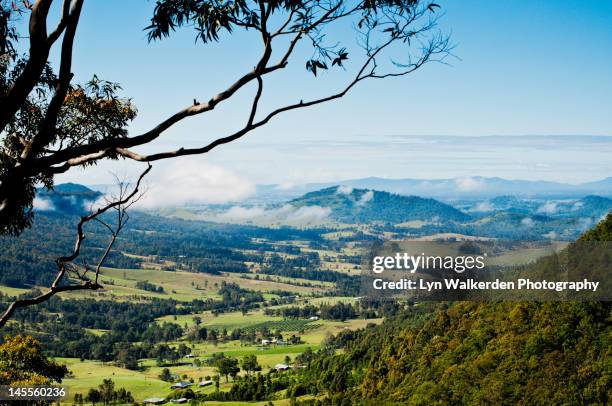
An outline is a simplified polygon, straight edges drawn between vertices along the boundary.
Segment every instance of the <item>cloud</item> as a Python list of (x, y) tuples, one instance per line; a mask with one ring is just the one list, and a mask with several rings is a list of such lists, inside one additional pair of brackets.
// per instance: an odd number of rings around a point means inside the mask
[(556, 232), (552, 231), (551, 232), (544, 234), (543, 233), (543, 237), (547, 238), (551, 240), (557, 239), (558, 238), (558, 234)]
[(174, 161), (164, 169), (160, 176), (151, 180), (142, 199), (139, 203), (139, 207), (151, 208), (179, 206), (187, 204), (211, 204), (224, 203), (243, 200), (255, 192), (255, 186), (251, 183), (225, 168), (203, 162), (199, 159), (187, 159)]
[(330, 215), (332, 210), (329, 208), (315, 205), (313, 206), (304, 206), (299, 208), (293, 212), (287, 218), (292, 221), (303, 222), (309, 222), (313, 221), (322, 220), (326, 218)]
[(553, 201), (548, 201), (537, 209), (537, 212), (543, 214), (554, 214), (558, 211), (557, 203)]
[(85, 201), (83, 202), (83, 206), (84, 210), (91, 212), (92, 212), (109, 204), (109, 199), (113, 200), (117, 200), (112, 198), (112, 195), (108, 195), (111, 197), (104, 195), (98, 198), (94, 201), (88, 200), (90, 201)]
[(286, 204), (280, 207), (267, 209), (260, 207), (252, 207), (234, 206), (222, 213), (218, 215), (218, 219), (229, 221), (261, 220), (278, 222), (301, 223), (313, 222), (323, 220), (328, 217), (332, 212), (331, 208), (318, 206), (319, 205), (296, 207), (290, 204)]
[(33, 201), (33, 207), (35, 210), (42, 211), (51, 211), (55, 210), (55, 208), (51, 200), (37, 197), (35, 197)]
[(494, 206), (488, 201), (484, 201), (475, 205), (472, 211), (481, 212), (489, 212), (494, 210)]
[(352, 193), (353, 189), (353, 187), (344, 185), (340, 185), (337, 189), (337, 193), (340, 194), (350, 195)]
[(455, 183), (458, 189), (466, 192), (471, 191), (475, 191), (483, 188), (486, 185), (481, 181), (472, 177), (464, 177), (455, 179)]
[(575, 211), (580, 210), (584, 205), (584, 203), (580, 201), (576, 201), (572, 206), (570, 210)]
[(594, 223), (594, 219), (593, 218), (583, 217), (578, 219), (578, 227), (580, 230), (584, 230), (591, 227)]
[(267, 211), (261, 207), (251, 207), (233, 206), (228, 210), (220, 215), (219, 217), (228, 219), (237, 220), (245, 220), (252, 219), (265, 216)]
[(521, 220), (521, 224), (524, 226), (529, 227), (533, 227), (535, 223), (533, 219), (529, 218), (524, 218)]
[(368, 202), (374, 199), (374, 192), (370, 190), (363, 194), (357, 202), (356, 204), (359, 206), (365, 205)]

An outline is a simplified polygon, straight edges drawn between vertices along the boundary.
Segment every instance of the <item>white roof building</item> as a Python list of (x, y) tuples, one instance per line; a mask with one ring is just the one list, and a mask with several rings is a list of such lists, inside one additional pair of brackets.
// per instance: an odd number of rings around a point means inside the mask
[(181, 389), (186, 388), (193, 385), (191, 382), (183, 381), (176, 383), (171, 386), (171, 389)]
[(275, 365), (275, 369), (281, 371), (287, 370), (291, 367), (289, 365), (281, 363)]
[(143, 400), (144, 405), (145, 404), (152, 404), (156, 405), (165, 403), (167, 399), (163, 398), (159, 398), (153, 397)]

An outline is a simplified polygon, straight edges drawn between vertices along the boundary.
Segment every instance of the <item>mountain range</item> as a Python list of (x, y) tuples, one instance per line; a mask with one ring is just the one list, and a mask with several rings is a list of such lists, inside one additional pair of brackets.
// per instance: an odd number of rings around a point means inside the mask
[(404, 195), (413, 195), (446, 200), (463, 199), (480, 199), (506, 195), (524, 198), (545, 198), (549, 199), (578, 198), (589, 195), (612, 196), (612, 177), (597, 181), (575, 185), (566, 183), (547, 181), (511, 180), (495, 177), (487, 177), (475, 176), (443, 179), (392, 179), (372, 177), (325, 183), (312, 183), (291, 187), (285, 187), (278, 185), (258, 185), (256, 199), (263, 201), (284, 200), (294, 198), (309, 192), (337, 185), (361, 189), (371, 189)]
[[(338, 185), (306, 193), (293, 199), (266, 204), (238, 206), (224, 205), (203, 206), (199, 208), (176, 208), (168, 214), (162, 210), (157, 213), (162, 216), (215, 221), (254, 224), (262, 226), (297, 225), (320, 225), (324, 223), (365, 224), (385, 224), (395, 230), (399, 227), (409, 233), (423, 235), (448, 232), (502, 238), (550, 238), (573, 239), (584, 230), (596, 223), (606, 214), (612, 211), (612, 199), (602, 196), (592, 195), (576, 198), (548, 199), (506, 195), (484, 198), (461, 199), (444, 201), (418, 196), (410, 196), (376, 190)], [(35, 207), (38, 211), (54, 211), (72, 214), (80, 214), (88, 210), (102, 194), (85, 186), (70, 183), (57, 185), (51, 191), (39, 190)], [(185, 212), (178, 215), (176, 209)]]

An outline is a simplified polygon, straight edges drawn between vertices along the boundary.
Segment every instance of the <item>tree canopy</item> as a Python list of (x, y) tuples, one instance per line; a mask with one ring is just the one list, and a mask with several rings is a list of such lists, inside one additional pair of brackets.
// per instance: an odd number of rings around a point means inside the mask
[(47, 385), (55, 382), (60, 383), (68, 371), (66, 367), (48, 359), (43, 355), (38, 341), (29, 336), (18, 336), (13, 337), (7, 336), (2, 344), (0, 344), (0, 385)]

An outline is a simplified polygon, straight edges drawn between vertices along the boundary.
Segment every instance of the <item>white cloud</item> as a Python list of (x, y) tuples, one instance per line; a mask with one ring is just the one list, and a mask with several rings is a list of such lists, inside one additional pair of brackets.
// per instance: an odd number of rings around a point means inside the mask
[(94, 201), (87, 201), (83, 202), (84, 210), (91, 212), (92, 212), (109, 204), (108, 198), (105, 194)]
[(255, 220), (266, 221), (296, 223), (308, 223), (323, 220), (329, 216), (332, 212), (331, 208), (318, 206), (308, 206), (296, 207), (290, 204), (286, 204), (280, 207), (267, 209), (260, 207), (252, 207), (234, 206), (219, 215), (218, 218), (222, 220), (235, 221)]
[(327, 207), (316, 206), (304, 206), (299, 208), (289, 215), (288, 219), (292, 221), (303, 222), (308, 222), (313, 221), (322, 220), (326, 218), (330, 215), (332, 210)]
[(571, 209), (572, 211), (576, 211), (581, 209), (584, 205), (584, 203), (580, 201), (576, 201), (572, 206)]
[(535, 223), (533, 219), (529, 218), (524, 218), (521, 220), (521, 224), (524, 226), (529, 227), (533, 227)]
[(55, 208), (51, 200), (37, 197), (35, 197), (33, 201), (33, 207), (35, 210), (42, 211), (51, 211), (55, 210)]
[(589, 228), (594, 224), (594, 219), (592, 218), (584, 217), (578, 219), (578, 225), (579, 229), (583, 230)]
[(551, 240), (558, 238), (558, 234), (556, 232), (552, 231), (551, 232), (544, 234), (543, 233), (543, 237), (547, 238)]
[(140, 207), (150, 208), (178, 206), (188, 204), (207, 204), (224, 203), (242, 200), (255, 192), (255, 186), (251, 183), (232, 172), (222, 167), (203, 162), (199, 159), (174, 160), (170, 165), (164, 168), (160, 176), (151, 180), (142, 199), (139, 203)]
[(353, 189), (352, 187), (344, 185), (340, 185), (342, 186), (338, 186), (337, 191), (338, 194), (342, 194), (349, 195), (352, 193)]
[(488, 201), (484, 201), (475, 205), (472, 211), (481, 212), (489, 212), (494, 210), (494, 206)]
[(357, 202), (356, 204), (359, 206), (365, 205), (367, 202), (371, 201), (374, 197), (374, 192), (370, 190), (363, 194)]
[(553, 201), (549, 201), (544, 204), (538, 208), (537, 212), (539, 213), (546, 214), (554, 214), (558, 211), (557, 203)]
[(485, 186), (483, 182), (475, 178), (471, 177), (464, 177), (455, 179), (455, 183), (458, 189), (462, 191), (475, 191), (481, 189)]
[(228, 219), (237, 220), (244, 220), (257, 218), (262, 217), (266, 214), (266, 210), (261, 207), (251, 207), (233, 206), (228, 210), (220, 215), (219, 217)]

